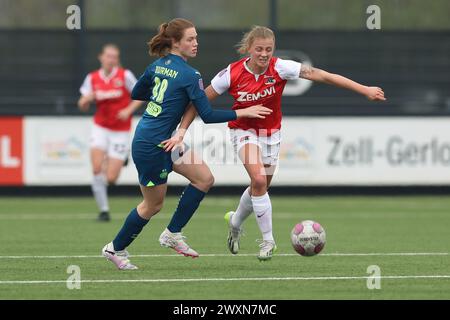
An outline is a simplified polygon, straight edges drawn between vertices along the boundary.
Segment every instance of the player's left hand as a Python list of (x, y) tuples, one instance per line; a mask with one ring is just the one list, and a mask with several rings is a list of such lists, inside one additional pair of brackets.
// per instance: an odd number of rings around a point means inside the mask
[(117, 115), (117, 118), (123, 121), (128, 120), (128, 119), (131, 115), (132, 111), (128, 108), (123, 108), (125, 109), (120, 110)]
[(370, 100), (375, 101), (386, 101), (383, 90), (381, 88), (377, 87), (367, 87), (366, 97)]
[(162, 141), (161, 144), (163, 144), (165, 152), (169, 152), (173, 150), (179, 146), (180, 150), (184, 150), (184, 145), (183, 141), (186, 130), (182, 129), (178, 129), (175, 134), (169, 139)]

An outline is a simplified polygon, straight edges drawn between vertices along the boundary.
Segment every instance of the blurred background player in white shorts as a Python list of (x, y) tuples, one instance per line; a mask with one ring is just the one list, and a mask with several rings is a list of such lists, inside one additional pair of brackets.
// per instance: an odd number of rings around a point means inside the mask
[(99, 221), (110, 221), (107, 186), (116, 182), (123, 166), (129, 155), (131, 119), (134, 112), (141, 106), (142, 102), (131, 100), (131, 92), (137, 80), (131, 71), (120, 67), (120, 50), (116, 44), (105, 44), (98, 57), (101, 67), (87, 75), (80, 89), (81, 96), (78, 102), (79, 109), (84, 112), (88, 111), (91, 102), (95, 102), (96, 108), (90, 141), (90, 149), (93, 174), (92, 191), (100, 213), (98, 217)]

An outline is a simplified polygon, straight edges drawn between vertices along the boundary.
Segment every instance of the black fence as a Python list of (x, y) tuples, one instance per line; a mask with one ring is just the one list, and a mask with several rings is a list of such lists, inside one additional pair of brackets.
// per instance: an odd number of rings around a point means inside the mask
[[(352, 92), (320, 84), (314, 84), (303, 95), (283, 97), (283, 112), (288, 115), (308, 115), (331, 116), (347, 115), (388, 116), (421, 116), (450, 115), (450, 32), (403, 32), (381, 31), (330, 32), (318, 31), (282, 31), (277, 33), (277, 49), (282, 50), (281, 54), (302, 59), (309, 56), (314, 66), (346, 76), (364, 84), (381, 86), (389, 101), (375, 104)], [(76, 105), (82, 80), (89, 71), (98, 68), (97, 54), (104, 43), (113, 42), (120, 46), (123, 65), (133, 71), (137, 77), (154, 58), (148, 57), (146, 41), (154, 35), (154, 30), (114, 31), (24, 31), (0, 30), (0, 115), (79, 115)], [(241, 31), (222, 31), (198, 30), (200, 47), (198, 57), (189, 62), (202, 72), (205, 85), (209, 82), (215, 74), (231, 62), (239, 58), (234, 46), (242, 36)], [(214, 103), (214, 107), (229, 108), (232, 100), (226, 94)]]

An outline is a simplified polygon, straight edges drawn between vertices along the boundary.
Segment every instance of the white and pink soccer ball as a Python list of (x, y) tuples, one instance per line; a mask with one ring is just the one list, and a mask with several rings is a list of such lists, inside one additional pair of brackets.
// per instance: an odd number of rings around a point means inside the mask
[(326, 241), (326, 236), (325, 231), (322, 226), (318, 223), (314, 221), (309, 220), (305, 220), (295, 225), (295, 226), (291, 232), (291, 240), (293, 247), (297, 253), (303, 256), (313, 256), (317, 254), (324, 248)]

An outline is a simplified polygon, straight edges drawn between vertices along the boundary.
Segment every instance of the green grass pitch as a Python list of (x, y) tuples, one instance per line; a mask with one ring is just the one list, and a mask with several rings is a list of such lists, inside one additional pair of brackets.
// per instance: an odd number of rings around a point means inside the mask
[[(168, 197), (162, 212), (155, 216), (129, 248), (133, 261), (140, 269), (135, 271), (118, 271), (113, 264), (100, 256), (100, 249), (115, 236), (129, 210), (141, 200), (136, 197), (113, 197), (110, 202), (113, 219), (109, 224), (94, 221), (97, 214), (93, 198), (0, 198), (0, 299), (269, 299), (450, 299), (450, 197), (272, 197), (275, 236), (279, 250), (271, 261), (259, 262), (256, 257), (259, 245), (254, 241), (260, 237), (254, 216), (249, 217), (244, 226), (245, 234), (241, 241), (241, 252), (233, 257), (226, 248), (227, 229), (223, 217), (224, 213), (235, 208), (239, 197), (207, 197), (184, 231), (188, 243), (200, 253), (199, 259), (186, 258), (158, 245), (158, 237), (169, 221), (177, 202), (175, 197)], [(290, 231), (297, 222), (307, 219), (316, 220), (324, 226), (327, 234), (327, 243), (322, 253), (314, 257), (302, 257), (296, 254), (290, 243)], [(367, 267), (377, 265), (381, 271), (380, 289), (367, 289)], [(71, 264), (80, 267), (81, 289), (68, 289), (66, 281), (71, 275), (67, 271)]]

